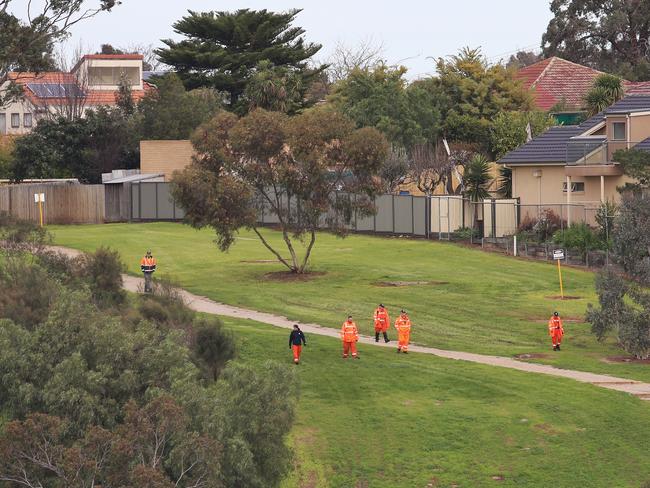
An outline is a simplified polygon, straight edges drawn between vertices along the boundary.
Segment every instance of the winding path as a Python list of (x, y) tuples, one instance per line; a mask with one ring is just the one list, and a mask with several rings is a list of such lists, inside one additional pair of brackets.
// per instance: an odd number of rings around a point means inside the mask
[[(558, 368), (548, 365), (524, 362), (512, 358), (440, 349), (422, 346), (410, 345), (408, 351), (434, 355), (445, 358), (466, 361), (534, 373), (567, 378), (609, 389), (624, 392), (635, 396), (643, 400), (650, 401), (650, 384), (638, 381), (606, 375)], [(302, 330), (307, 333), (331, 337), (339, 339), (338, 330), (321, 326), (317, 324), (296, 322), (282, 316), (252, 310), (219, 303), (207, 298), (195, 295), (180, 288), (181, 295), (189, 307), (198, 312), (251, 320), (286, 329), (291, 329), (295, 323), (299, 323)], [(131, 292), (142, 292), (144, 284), (144, 279), (124, 274), (123, 276), (124, 288)], [(373, 337), (361, 336), (359, 342), (368, 345), (395, 348), (394, 344), (376, 343)], [(52, 249), (72, 256), (80, 254), (79, 250), (53, 246)]]

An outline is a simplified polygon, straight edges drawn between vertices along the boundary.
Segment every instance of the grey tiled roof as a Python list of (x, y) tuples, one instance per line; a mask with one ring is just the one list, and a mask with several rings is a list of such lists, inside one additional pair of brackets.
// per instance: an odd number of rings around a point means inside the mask
[[(567, 146), (572, 138), (576, 137), (603, 121), (606, 114), (628, 113), (646, 110), (650, 111), (650, 95), (630, 95), (617, 102), (601, 113), (596, 115), (576, 126), (564, 126), (554, 127), (527, 143), (508, 153), (497, 162), (502, 164), (553, 163), (567, 163)], [(636, 146), (641, 150), (650, 150), (650, 143), (647, 139)], [(573, 148), (569, 147), (569, 159), (575, 156), (576, 144)], [(646, 145), (640, 147), (642, 143)]]
[(560, 126), (551, 128), (541, 135), (536, 137), (529, 142), (508, 153), (497, 162), (504, 164), (545, 163), (561, 163), (566, 161), (566, 149), (569, 139), (585, 131), (578, 126)]
[(650, 110), (650, 95), (630, 95), (613, 104), (605, 110), (605, 114), (622, 113), (628, 113), (636, 111)]
[(650, 152), (650, 137), (646, 139), (635, 145), (632, 149)]

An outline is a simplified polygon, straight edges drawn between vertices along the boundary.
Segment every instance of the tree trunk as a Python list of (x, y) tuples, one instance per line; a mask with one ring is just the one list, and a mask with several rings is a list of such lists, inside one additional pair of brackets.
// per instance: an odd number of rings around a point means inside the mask
[(316, 237), (315, 231), (313, 228), (311, 231), (311, 236), (309, 244), (305, 254), (303, 262), (300, 268), (299, 273), (304, 273), (308, 263), (308, 260), (310, 256), (312, 249), (315, 243)]
[(253, 230), (264, 245), (264, 246), (276, 256), (279, 262), (286, 266), (290, 271), (295, 272), (293, 267), (274, 249), (270, 245), (266, 240), (261, 234), (256, 227), (253, 227)]

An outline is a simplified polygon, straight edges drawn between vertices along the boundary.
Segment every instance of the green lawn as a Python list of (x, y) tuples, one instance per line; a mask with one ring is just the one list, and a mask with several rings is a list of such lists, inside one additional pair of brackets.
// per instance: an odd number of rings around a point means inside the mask
[[(297, 367), (301, 384), (301, 396), (296, 424), (288, 439), (296, 451), (296, 468), (282, 488), (429, 487), (542, 487), (637, 488), (650, 479), (647, 445), (650, 434), (650, 405), (630, 396), (566, 380), (414, 354), (398, 356), (390, 350), (361, 346), (359, 361), (340, 359), (340, 341), (309, 335), (302, 364)], [(239, 346), (240, 360), (259, 363), (269, 358), (291, 364), (286, 331), (245, 320), (224, 319), (227, 326), (235, 331)]]
[[(559, 295), (556, 267), (552, 264), (516, 259), (450, 244), (417, 240), (354, 235), (342, 240), (326, 233), (319, 234), (312, 260), (312, 269), (322, 273), (307, 281), (289, 282), (270, 279), (268, 274), (284, 269), (277, 263), (253, 262), (273, 258), (252, 233), (242, 233), (228, 254), (219, 252), (213, 242), (214, 236), (210, 231), (198, 231), (176, 223), (51, 226), (57, 244), (91, 251), (100, 245), (109, 246), (120, 252), (131, 273), (139, 273), (139, 259), (148, 247), (158, 259), (159, 275), (170, 277), (191, 291), (227, 303), (285, 315), (293, 319), (314, 322), (337, 328), (348, 313), (352, 313), (365, 333), (372, 333), (371, 313), (380, 301), (387, 305), (393, 319), (401, 306), (409, 311), (414, 324), (412, 340), (417, 343), (444, 348), (509, 356), (525, 353), (546, 353), (551, 357), (539, 360), (561, 367), (585, 370), (650, 381), (650, 366), (638, 364), (612, 364), (603, 362), (603, 358), (622, 354), (611, 340), (604, 344), (597, 343), (589, 332), (589, 325), (582, 322), (587, 303), (595, 301), (592, 273), (574, 269), (564, 269), (565, 293), (581, 299), (561, 301), (549, 297)], [(561, 353), (551, 352), (546, 321), (555, 309), (566, 318), (578, 321), (565, 323), (565, 342)], [(377, 283), (390, 281), (439, 282), (415, 286), (383, 287)], [(280, 241), (279, 233), (266, 229), (265, 235), (276, 244)]]

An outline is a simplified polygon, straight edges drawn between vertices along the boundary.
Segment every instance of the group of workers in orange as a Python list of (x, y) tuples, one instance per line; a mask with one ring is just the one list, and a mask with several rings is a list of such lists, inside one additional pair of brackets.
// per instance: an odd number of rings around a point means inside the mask
[[(347, 319), (342, 325), (340, 333), (343, 345), (343, 358), (346, 359), (351, 355), (354, 359), (359, 359), (356, 343), (359, 339), (358, 327), (350, 314)], [(402, 309), (400, 315), (395, 321), (395, 325), (398, 335), (398, 341), (397, 352), (408, 353), (408, 348), (410, 340), (411, 322), (409, 317), (406, 311)], [(385, 343), (391, 342), (388, 336), (388, 330), (390, 326), (390, 319), (388, 311), (383, 304), (379, 304), (373, 315), (375, 338), (375, 342), (379, 342), (380, 335), (382, 335)]]

